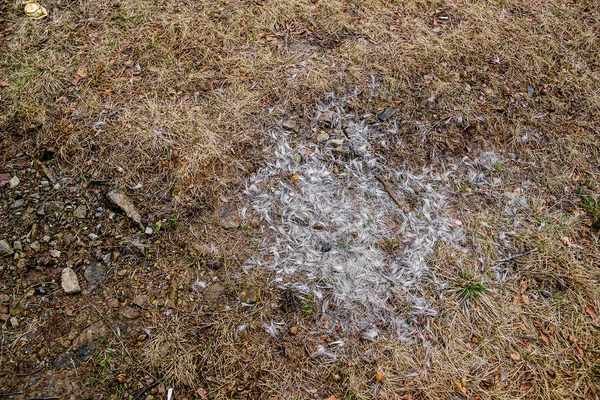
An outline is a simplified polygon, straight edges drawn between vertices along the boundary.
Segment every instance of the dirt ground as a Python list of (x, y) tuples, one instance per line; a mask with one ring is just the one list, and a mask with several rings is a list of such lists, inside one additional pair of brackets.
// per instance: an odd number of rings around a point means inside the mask
[[(28, 19), (19, 1), (0, 4), (0, 398), (164, 399), (173, 387), (173, 399), (517, 399), (597, 399), (600, 395), (600, 82), (600, 5), (595, 1), (361, 1), (349, 0), (91, 1), (46, 0), (47, 19)], [(249, 180), (276, 158), (275, 149), (280, 132), (287, 132), (297, 149), (332, 149), (344, 134), (344, 119), (380, 135), (370, 149), (391, 169), (418, 173), (456, 171), (447, 182), (445, 215), (465, 232), (458, 247), (440, 240), (427, 257), (427, 276), (413, 289), (436, 312), (415, 314), (403, 297), (390, 304), (411, 328), (410, 340), (400, 340), (382, 320), (375, 336), (353, 331), (332, 317), (331, 292), (320, 299), (284, 285), (269, 267), (245, 268), (278, 225), (255, 215), (243, 216)], [(336, 152), (326, 167), (340, 180), (345, 167), (366, 158), (355, 152)], [(391, 257), (399, 256), (410, 240), (401, 237), (377, 244)], [(141, 221), (109, 198), (118, 189), (140, 213)], [(81, 290), (65, 290), (65, 268), (74, 272)], [(333, 96), (347, 100), (327, 118), (323, 117)], [(280, 175), (278, 182), (300, 185), (295, 175)], [(382, 180), (382, 189), (393, 197), (397, 187)]]

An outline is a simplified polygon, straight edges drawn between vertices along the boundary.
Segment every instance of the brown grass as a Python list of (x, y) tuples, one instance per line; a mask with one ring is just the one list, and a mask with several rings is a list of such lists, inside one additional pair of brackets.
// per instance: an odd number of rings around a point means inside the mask
[[(600, 87), (599, 5), (593, 1), (340, 1), (100, 1), (48, 3), (51, 17), (41, 21), (28, 20), (17, 5), (5, 8), (1, 52), (0, 144), (4, 164), (21, 150), (38, 155), (51, 146), (57, 150), (60, 173), (77, 174), (115, 186), (142, 183), (147, 212), (170, 208), (190, 217), (182, 223), (190, 229), (168, 238), (177, 244), (195, 240), (217, 244), (227, 260), (225, 271), (205, 272), (227, 280), (222, 310), (194, 316), (207, 327), (191, 327), (186, 313), (199, 313), (193, 300), (182, 305), (171, 318), (139, 352), (142, 365), (176, 387), (205, 388), (210, 398), (376, 398), (597, 398), (600, 375), (598, 321), (600, 290), (598, 231), (586, 199), (598, 200)], [(278, 312), (280, 291), (266, 285), (264, 276), (251, 276), (237, 281), (230, 278), (252, 249), (251, 233), (222, 234), (212, 218), (220, 196), (235, 194), (246, 176), (261, 164), (267, 126), (291, 115), (307, 122), (326, 92), (346, 93), (358, 88), (355, 110), (374, 113), (389, 105), (398, 109), (398, 132), (390, 161), (416, 167), (454, 161), (493, 149), (507, 160), (495, 174), (503, 181), (495, 192), (479, 193), (462, 188), (453, 200), (453, 211), (464, 223), (473, 252), (465, 256), (441, 246), (430, 261), (434, 274), (448, 286), (444, 292), (431, 291), (430, 297), (440, 316), (428, 321), (429, 333), (411, 346), (389, 340), (366, 344), (355, 340), (337, 364), (324, 364), (308, 356), (316, 349), (319, 315), (307, 316), (300, 311)], [(528, 179), (534, 184), (527, 193), (530, 208), (519, 211), (521, 225), (516, 229), (504, 215), (503, 194), (522, 186)], [(259, 308), (241, 309), (235, 294), (248, 284), (264, 287)], [(299, 324), (301, 335), (271, 339), (261, 327), (272, 320), (285, 322), (284, 332)], [(537, 251), (506, 263), (507, 278), (501, 283), (493, 268), (498, 261), (533, 248)], [(486, 287), (482, 295), (464, 302), (464, 278)], [(249, 326), (243, 336), (236, 333), (240, 324)], [(505, 231), (510, 248), (498, 238)], [(185, 285), (188, 289), (194, 277), (189, 273)], [(201, 210), (204, 222), (195, 218)]]

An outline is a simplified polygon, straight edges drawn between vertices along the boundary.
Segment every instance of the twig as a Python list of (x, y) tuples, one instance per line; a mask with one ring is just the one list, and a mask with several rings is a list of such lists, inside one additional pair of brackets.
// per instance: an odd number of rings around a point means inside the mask
[(155, 381), (155, 382), (145, 388), (137, 395), (133, 398), (133, 400), (137, 400), (143, 396), (146, 392), (159, 385), (160, 383), (160, 381)]
[(538, 248), (534, 248), (534, 249), (527, 251), (523, 253), (517, 254), (512, 256), (496, 262), (496, 265), (505, 263), (524, 256), (534, 253), (538, 251)]
[(19, 373), (15, 375), (17, 376), (27, 376), (32, 375), (44, 369), (45, 365), (43, 363), (41, 366), (34, 370), (30, 372), (26, 373)]
[(7, 397), (15, 395), (23, 394), (23, 392), (21, 391), (17, 392), (5, 393), (0, 393), (0, 397)]
[(397, 197), (393, 191), (393, 189), (388, 182), (384, 180), (384, 178), (380, 175), (376, 175), (375, 177), (381, 184), (386, 192), (398, 207), (402, 210), (406, 205), (402, 200)]
[(24, 400), (59, 400), (59, 397), (36, 397), (32, 398), (28, 398)]

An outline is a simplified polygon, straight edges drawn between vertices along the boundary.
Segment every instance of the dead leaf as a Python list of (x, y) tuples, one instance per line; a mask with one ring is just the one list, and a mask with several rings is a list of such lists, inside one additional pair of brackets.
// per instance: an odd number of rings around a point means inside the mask
[(325, 400), (339, 400), (338, 398), (332, 395), (330, 397)]
[(539, 334), (541, 340), (548, 346), (550, 346), (550, 340), (549, 338), (544, 332), (540, 331)]
[(83, 67), (79, 67), (77, 71), (77, 76), (80, 78), (85, 78), (87, 75), (87, 70)]
[(577, 354), (581, 357), (585, 356), (584, 355), (584, 352), (582, 348), (577, 344), (573, 344), (575, 345), (573, 346)]
[(0, 87), (7, 87), (11, 85), (6, 81), (0, 81)]
[(596, 311), (594, 307), (590, 305), (591, 306), (587, 306), (585, 310), (590, 316), (593, 319), (591, 320), (595, 320), (597, 319), (597, 315)]
[(510, 357), (513, 361), (518, 361), (522, 358), (521, 357), (517, 352), (512, 351), (508, 353)]
[(466, 378), (467, 377), (462, 377), (464, 378), (455, 381), (455, 385), (456, 391), (464, 396), (467, 396)]
[(528, 288), (528, 283), (525, 281), (521, 281), (520, 287), (521, 289), (521, 295), (523, 295)]
[(375, 381), (380, 383), (381, 382), (383, 381), (383, 374), (381, 372), (377, 372), (375, 375)]
[(528, 382), (526, 382), (521, 385), (519, 390), (520, 394), (520, 396), (525, 396), (532, 388), (532, 384)]

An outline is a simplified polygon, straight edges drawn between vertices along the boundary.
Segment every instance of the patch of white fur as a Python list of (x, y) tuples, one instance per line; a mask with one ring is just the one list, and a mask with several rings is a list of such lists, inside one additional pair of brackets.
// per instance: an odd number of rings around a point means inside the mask
[[(445, 215), (446, 194), (450, 189), (450, 178), (457, 168), (450, 168), (442, 172), (426, 169), (420, 171), (400, 170), (390, 167), (385, 159), (374, 153), (372, 144), (383, 141), (380, 125), (368, 125), (357, 116), (344, 112), (344, 100), (331, 97), (327, 103), (319, 106), (316, 117), (327, 111), (334, 111), (333, 125), (328, 132), (345, 132), (345, 144), (355, 156), (341, 162), (332, 144), (294, 143), (292, 133), (273, 127), (271, 134), (275, 143), (272, 148), (273, 158), (251, 177), (243, 194), (248, 205), (240, 210), (243, 219), (259, 217), (269, 229), (257, 235), (261, 252), (247, 262), (245, 268), (264, 267), (274, 272), (274, 279), (283, 286), (292, 287), (307, 295), (313, 295), (331, 321), (342, 325), (344, 329), (374, 341), (381, 332), (389, 332), (401, 339), (410, 340), (413, 332), (412, 319), (419, 315), (436, 315), (422, 292), (422, 283), (431, 279), (426, 260), (439, 240), (458, 245), (465, 235), (457, 222)], [(398, 198), (410, 199), (411, 207), (400, 209), (376, 178), (377, 174), (393, 184)], [(377, 244), (387, 240), (397, 240), (403, 247), (398, 257), (387, 253)], [(398, 299), (413, 310), (407, 316), (397, 310)], [(314, 229), (315, 224), (323, 224), (326, 229)], [(476, 175), (471, 178), (475, 182), (484, 178)], [(293, 175), (298, 178), (294, 182), (289, 178)], [(303, 161), (298, 162), (298, 153)]]

